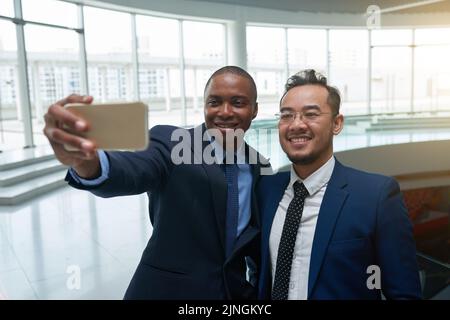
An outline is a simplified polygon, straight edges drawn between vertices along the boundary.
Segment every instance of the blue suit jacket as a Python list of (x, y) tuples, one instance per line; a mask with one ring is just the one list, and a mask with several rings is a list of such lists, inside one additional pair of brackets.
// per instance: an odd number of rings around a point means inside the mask
[[(192, 164), (174, 164), (171, 158), (172, 150), (179, 142), (170, 140), (176, 126), (154, 126), (150, 132), (150, 144), (146, 150), (137, 152), (107, 152), (110, 163), (109, 178), (99, 186), (91, 187), (79, 184), (68, 173), (66, 180), (75, 188), (87, 190), (98, 196), (107, 197), (138, 194), (148, 192), (150, 217), (153, 227), (153, 232), (125, 296), (126, 299), (235, 299), (256, 298), (257, 290), (256, 281), (247, 281), (246, 276), (247, 267), (254, 271), (251, 267), (259, 264), (260, 225), (255, 196), (251, 200), (251, 219), (249, 225), (238, 238), (234, 250), (227, 259), (224, 250), (227, 189), (224, 173), (218, 164), (207, 164), (202, 161), (202, 151), (209, 143), (205, 142), (197, 149), (193, 139), (196, 135), (203, 136), (205, 126), (183, 131), (192, 141), (182, 153), (190, 159)], [(259, 176), (259, 164), (251, 165), (253, 176), (253, 195)], [(126, 214), (127, 208), (117, 208)]]
[[(414, 240), (412, 234), (412, 228), (398, 184), (393, 178), (368, 173), (345, 167), (337, 161), (329, 182), (321, 205), (314, 236), (310, 263), (308, 287), (308, 299), (381, 299), (380, 289), (368, 290), (367, 281), (374, 271), (366, 272), (370, 264), (379, 266), (381, 273), (381, 285), (383, 293), (387, 299), (410, 299), (421, 298), (421, 292)], [(258, 199), (262, 216), (262, 262), (258, 297), (262, 299), (269, 299), (272, 284), (271, 267), (269, 252), (269, 239), (272, 222), (279, 204), (290, 179), (290, 172), (281, 172), (275, 175), (262, 177), (258, 190)]]

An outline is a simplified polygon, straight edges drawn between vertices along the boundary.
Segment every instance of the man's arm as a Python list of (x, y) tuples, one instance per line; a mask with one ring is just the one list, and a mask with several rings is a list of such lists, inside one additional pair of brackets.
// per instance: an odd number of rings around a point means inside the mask
[[(146, 150), (135, 152), (125, 152), (121, 151), (104, 153), (109, 169), (106, 175), (107, 178), (103, 180), (98, 184), (86, 184), (76, 180), (70, 173), (67, 174), (66, 179), (72, 187), (83, 190), (88, 190), (94, 194), (101, 197), (110, 197), (139, 194), (145, 192), (153, 190), (161, 185), (168, 175), (173, 165), (171, 158), (170, 136), (172, 132), (165, 126), (155, 126), (150, 131), (150, 142)], [(101, 166), (101, 172), (103, 172), (103, 161)]]
[(68, 173), (72, 178), (74, 180), (78, 183), (79, 183), (85, 186), (96, 186), (100, 185), (109, 178), (109, 161), (104, 151), (102, 150), (98, 150), (98, 155), (100, 162), (100, 176), (96, 177), (92, 177), (91, 179), (85, 179), (79, 176), (76, 171), (72, 168), (69, 168)]
[[(89, 131), (90, 127), (89, 123), (65, 109), (65, 105), (69, 103), (80, 103), (91, 104), (94, 98), (90, 96), (71, 95), (50, 106), (45, 116), (44, 134), (48, 138), (56, 157), (61, 163), (71, 167), (76, 175), (68, 174), (66, 178), (70, 185), (78, 189), (89, 190), (95, 194), (104, 197), (138, 194), (157, 187), (168, 173), (172, 165), (170, 154), (170, 131), (167, 127), (157, 126), (151, 129), (149, 146), (146, 150), (137, 152), (111, 152), (105, 153), (109, 167), (106, 179), (98, 184), (91, 185), (81, 183), (102, 176), (105, 168), (101, 166), (100, 157), (94, 142), (81, 137), (82, 133)], [(66, 145), (74, 149), (79, 151), (67, 151)], [(75, 134), (68, 132), (66, 127)]]
[(398, 183), (390, 177), (383, 186), (378, 203), (377, 214), (376, 246), (377, 260), (380, 268), (382, 292), (387, 299), (420, 299), (422, 298), (416, 254), (416, 250), (412, 230), (412, 225), (408, 215)]

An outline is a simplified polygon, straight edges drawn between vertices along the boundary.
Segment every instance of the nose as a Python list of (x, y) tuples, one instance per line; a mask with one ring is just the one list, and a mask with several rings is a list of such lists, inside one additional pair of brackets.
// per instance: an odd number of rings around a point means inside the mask
[(306, 123), (307, 122), (303, 121), (302, 113), (298, 113), (300, 112), (296, 113), (293, 120), (290, 125), (290, 129), (300, 128), (304, 128), (307, 127)]
[(224, 117), (231, 117), (233, 114), (232, 106), (229, 103), (225, 102), (220, 106), (219, 112), (219, 116)]

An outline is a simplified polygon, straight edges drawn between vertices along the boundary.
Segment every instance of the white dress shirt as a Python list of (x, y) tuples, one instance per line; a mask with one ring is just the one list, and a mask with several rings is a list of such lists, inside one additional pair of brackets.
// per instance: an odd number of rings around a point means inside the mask
[(292, 165), (291, 168), (290, 181), (280, 202), (273, 221), (269, 241), (272, 281), (275, 277), (276, 263), (279, 244), (288, 207), (294, 196), (293, 184), (297, 181), (303, 182), (310, 195), (305, 200), (303, 212), (296, 239), (293, 256), (288, 297), (289, 300), (306, 300), (308, 293), (308, 282), (311, 252), (319, 210), (329, 181), (335, 165), (335, 160), (333, 155), (325, 164), (304, 180), (300, 179), (297, 175)]

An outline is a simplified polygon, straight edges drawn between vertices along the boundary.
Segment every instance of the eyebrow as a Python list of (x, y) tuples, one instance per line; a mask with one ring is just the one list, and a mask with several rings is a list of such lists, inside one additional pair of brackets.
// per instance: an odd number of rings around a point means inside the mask
[[(304, 107), (303, 105), (302, 111), (309, 110), (313, 109), (318, 110), (320, 111), (320, 107), (317, 105), (305, 105)], [(280, 108), (280, 112), (285, 111), (294, 111), (294, 108), (288, 106)]]
[(293, 111), (293, 108), (289, 107), (281, 107), (280, 110), (280, 112), (287, 111)]
[[(231, 96), (230, 98), (231, 100), (236, 99), (242, 99), (250, 101), (250, 98), (246, 96), (241, 95), (237, 95), (235, 96)], [(212, 94), (214, 95), (210, 95), (206, 97), (208, 99), (213, 98), (218, 99), (222, 99), (225, 97), (221, 95)]]
[(313, 109), (320, 110), (320, 107), (317, 105), (306, 105), (302, 108), (308, 110)]
[(238, 96), (232, 96), (231, 99), (239, 99), (250, 100), (250, 98), (246, 96), (236, 95)]
[(219, 99), (222, 97), (219, 95), (209, 95), (205, 98), (208, 99), (212, 99), (210, 98)]

